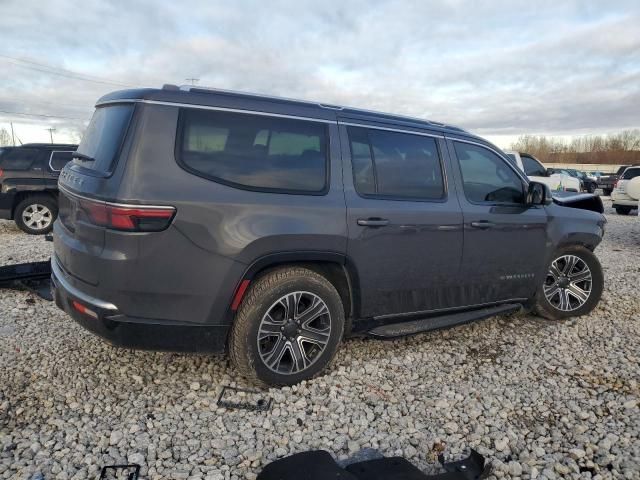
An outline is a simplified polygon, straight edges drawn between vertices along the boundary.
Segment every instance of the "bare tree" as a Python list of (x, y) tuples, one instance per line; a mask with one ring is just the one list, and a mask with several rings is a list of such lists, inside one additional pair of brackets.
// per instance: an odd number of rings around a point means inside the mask
[(4, 128), (0, 128), (0, 147), (12, 145), (11, 136), (9, 132), (3, 127)]
[(511, 145), (511, 149), (532, 154), (544, 162), (573, 163), (595, 163), (618, 164), (633, 163), (640, 159), (640, 129), (626, 130), (616, 134), (604, 135), (594, 135), (575, 137), (568, 141), (553, 137), (526, 135), (521, 136)]

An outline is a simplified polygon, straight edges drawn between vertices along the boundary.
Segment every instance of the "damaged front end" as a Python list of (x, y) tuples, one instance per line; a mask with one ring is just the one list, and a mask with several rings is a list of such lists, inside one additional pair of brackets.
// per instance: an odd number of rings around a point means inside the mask
[(599, 213), (604, 213), (604, 207), (601, 199), (598, 195), (586, 193), (581, 193), (577, 194), (572, 192), (558, 191), (553, 191), (552, 196), (553, 202), (561, 206), (566, 207), (587, 210), (593, 211)]

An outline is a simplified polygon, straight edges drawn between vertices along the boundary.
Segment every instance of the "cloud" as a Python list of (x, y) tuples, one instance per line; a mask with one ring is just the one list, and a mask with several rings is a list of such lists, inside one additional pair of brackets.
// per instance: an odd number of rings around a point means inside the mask
[[(533, 133), (566, 134), (609, 131), (640, 126), (640, 28), (640, 5), (634, 1), (600, 4), (577, 1), (495, 2), (479, 8), (475, 2), (310, 1), (161, 3), (120, 1), (83, 4), (64, 0), (53, 0), (44, 4), (34, 0), (4, 1), (0, 23), (0, 53), (132, 85), (159, 86), (164, 83), (185, 83), (186, 77), (198, 77), (202, 85), (295, 97), (411, 115), (456, 124), (488, 136)], [(88, 118), (97, 97), (118, 87), (52, 75), (0, 57), (0, 110), (48, 114), (81, 119)], [(82, 120), (40, 118), (31, 121), (55, 123), (62, 128), (81, 128)]]

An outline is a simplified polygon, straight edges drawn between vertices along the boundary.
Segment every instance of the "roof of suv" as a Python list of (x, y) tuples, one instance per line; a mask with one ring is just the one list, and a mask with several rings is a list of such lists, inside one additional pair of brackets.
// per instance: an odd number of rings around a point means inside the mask
[(77, 149), (78, 145), (76, 144), (62, 144), (40, 143), (26, 143), (28, 144), (23, 144), (19, 146), (8, 146), (3, 148), (32, 148), (53, 149), (57, 149), (70, 148)]
[(128, 101), (147, 101), (151, 103), (170, 103), (186, 105), (232, 108), (240, 106), (249, 102), (266, 107), (283, 109), (287, 107), (291, 109), (291, 115), (296, 115), (329, 120), (337, 113), (346, 118), (384, 123), (392, 123), (409, 127), (426, 128), (446, 133), (466, 136), (481, 139), (475, 135), (458, 127), (428, 120), (398, 115), (309, 101), (218, 89), (189, 86), (164, 85), (161, 89), (153, 88), (145, 88), (115, 91), (100, 98), (96, 105)]

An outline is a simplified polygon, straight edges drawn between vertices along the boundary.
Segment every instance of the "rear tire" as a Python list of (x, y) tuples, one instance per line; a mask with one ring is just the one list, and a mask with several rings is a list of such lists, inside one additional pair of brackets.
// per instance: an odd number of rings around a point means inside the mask
[(58, 214), (58, 209), (56, 201), (50, 196), (46, 194), (36, 194), (28, 196), (19, 202), (14, 211), (14, 219), (17, 226), (27, 234), (37, 235), (49, 233), (52, 229)]
[(632, 207), (626, 206), (616, 206), (615, 209), (617, 214), (622, 215), (629, 215), (632, 209)]
[(559, 320), (571, 317), (586, 315), (594, 309), (600, 300), (604, 284), (604, 279), (600, 263), (594, 253), (582, 246), (570, 246), (561, 248), (554, 254), (544, 281), (536, 294), (534, 308), (535, 312), (542, 317), (552, 320)]
[(337, 290), (326, 278), (311, 270), (299, 267), (284, 267), (272, 271), (259, 278), (249, 289), (237, 313), (229, 338), (229, 351), (231, 362), (240, 373), (251, 381), (268, 385), (293, 385), (303, 380), (310, 379), (322, 372), (333, 359), (343, 335), (345, 321), (343, 304)]
[(610, 196), (612, 192), (612, 189), (603, 189), (603, 195), (606, 196)]

